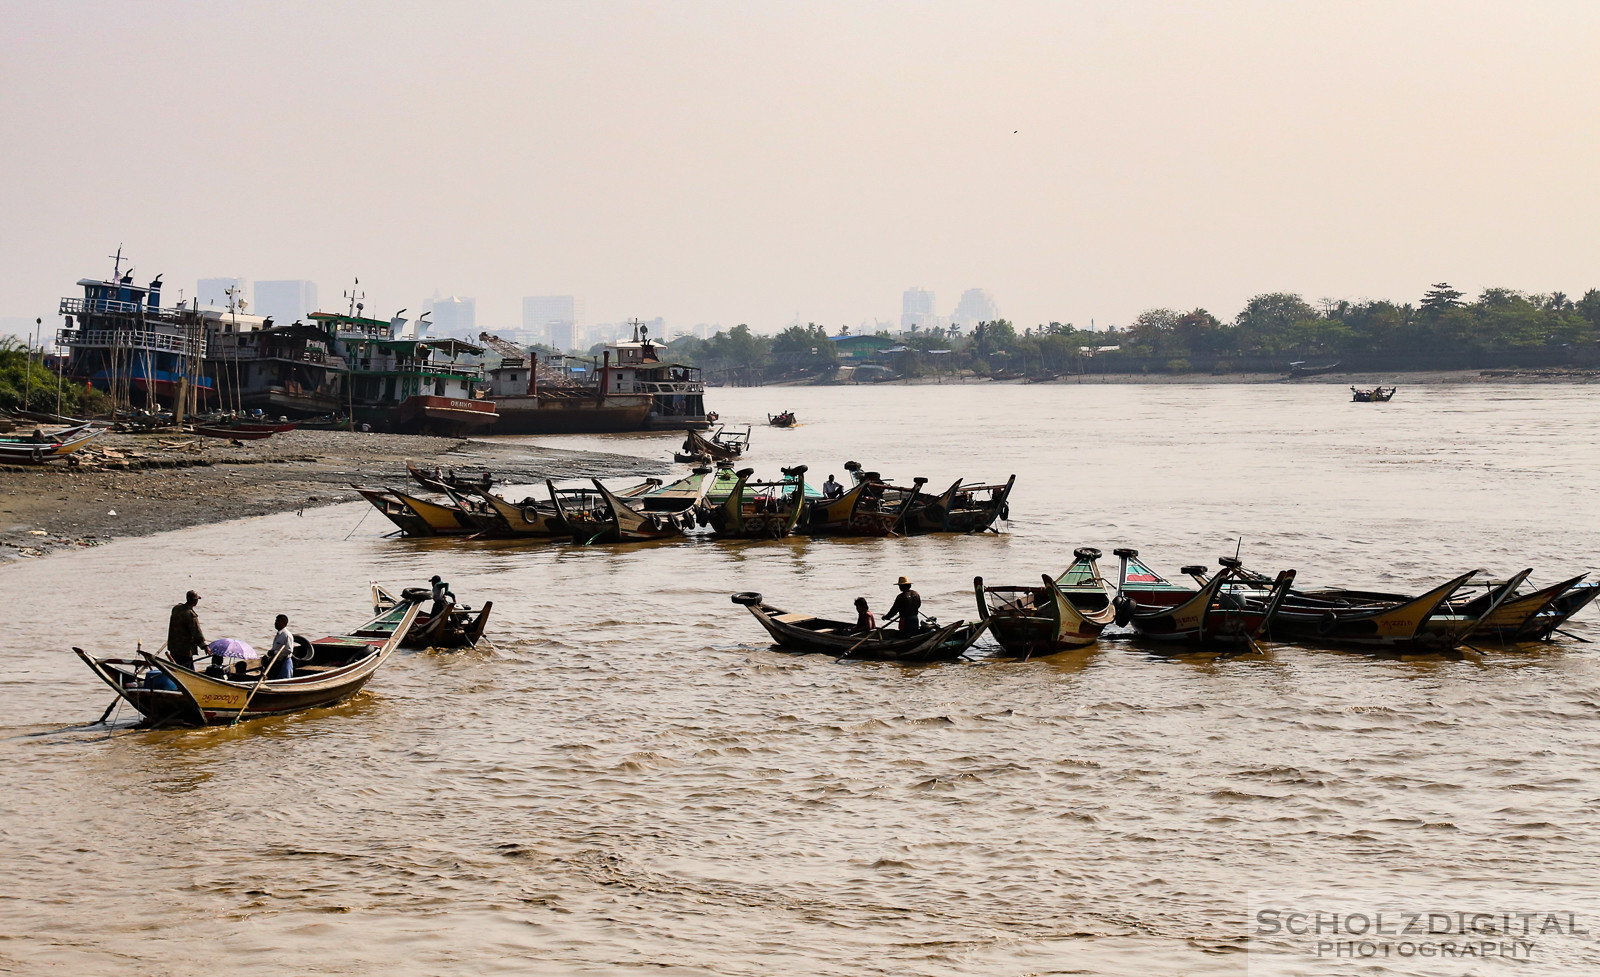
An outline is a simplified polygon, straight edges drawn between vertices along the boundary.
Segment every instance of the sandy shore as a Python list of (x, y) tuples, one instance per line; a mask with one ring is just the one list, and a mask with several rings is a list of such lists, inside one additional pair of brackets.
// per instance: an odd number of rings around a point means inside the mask
[(400, 487), (408, 483), (405, 463), (468, 470), (490, 469), (500, 481), (523, 482), (590, 476), (606, 478), (666, 472), (662, 462), (619, 455), (570, 451), (520, 443), (465, 441), (445, 438), (324, 431), (294, 431), (257, 441), (233, 443), (219, 439), (141, 435), (106, 434), (95, 441), (96, 451), (84, 454), (82, 466), (0, 467), (0, 562), (41, 556), (60, 548), (93, 546), (112, 538), (145, 535), (201, 524), (359, 499), (349, 485)]

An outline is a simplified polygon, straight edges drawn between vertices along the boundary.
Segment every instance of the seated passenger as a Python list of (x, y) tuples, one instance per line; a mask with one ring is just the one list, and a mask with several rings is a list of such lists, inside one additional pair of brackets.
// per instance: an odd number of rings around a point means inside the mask
[(857, 597), (854, 604), (858, 614), (858, 618), (853, 633), (865, 634), (876, 629), (875, 616), (870, 612), (867, 599), (863, 597)]

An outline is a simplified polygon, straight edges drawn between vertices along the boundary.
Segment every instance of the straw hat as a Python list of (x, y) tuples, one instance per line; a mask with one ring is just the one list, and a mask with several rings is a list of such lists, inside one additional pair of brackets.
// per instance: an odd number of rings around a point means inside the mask
[(906, 576), (900, 576), (896, 585), (901, 586), (909, 586), (912, 584)]

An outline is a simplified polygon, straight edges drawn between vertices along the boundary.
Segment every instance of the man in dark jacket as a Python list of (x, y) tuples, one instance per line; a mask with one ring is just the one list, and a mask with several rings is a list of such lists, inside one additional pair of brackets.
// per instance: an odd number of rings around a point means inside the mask
[(197, 616), (197, 606), (200, 596), (192, 590), (187, 592), (185, 603), (174, 606), (171, 611), (167, 644), (168, 651), (174, 661), (187, 668), (193, 668), (195, 653), (207, 654), (207, 644)]
[(908, 578), (901, 576), (898, 581), (900, 593), (896, 595), (893, 605), (884, 618), (885, 625), (898, 618), (902, 632), (914, 632), (920, 629), (920, 595), (914, 590)]

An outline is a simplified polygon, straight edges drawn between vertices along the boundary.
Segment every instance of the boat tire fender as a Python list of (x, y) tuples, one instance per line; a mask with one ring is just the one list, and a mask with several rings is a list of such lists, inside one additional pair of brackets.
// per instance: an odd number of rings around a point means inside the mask
[(747, 606), (752, 605), (760, 604), (762, 600), (762, 594), (755, 592), (742, 592), (732, 595), (731, 599), (733, 603)]
[(1133, 599), (1124, 596), (1119, 596), (1112, 601), (1115, 609), (1115, 623), (1120, 627), (1125, 627), (1132, 619), (1135, 606)]
[(315, 656), (315, 649), (313, 643), (303, 635), (295, 635), (292, 656), (293, 660), (302, 663), (310, 662)]
[(1330, 610), (1321, 617), (1318, 622), (1317, 629), (1319, 636), (1326, 637), (1330, 635), (1336, 630), (1338, 623), (1338, 618), (1336, 614)]

